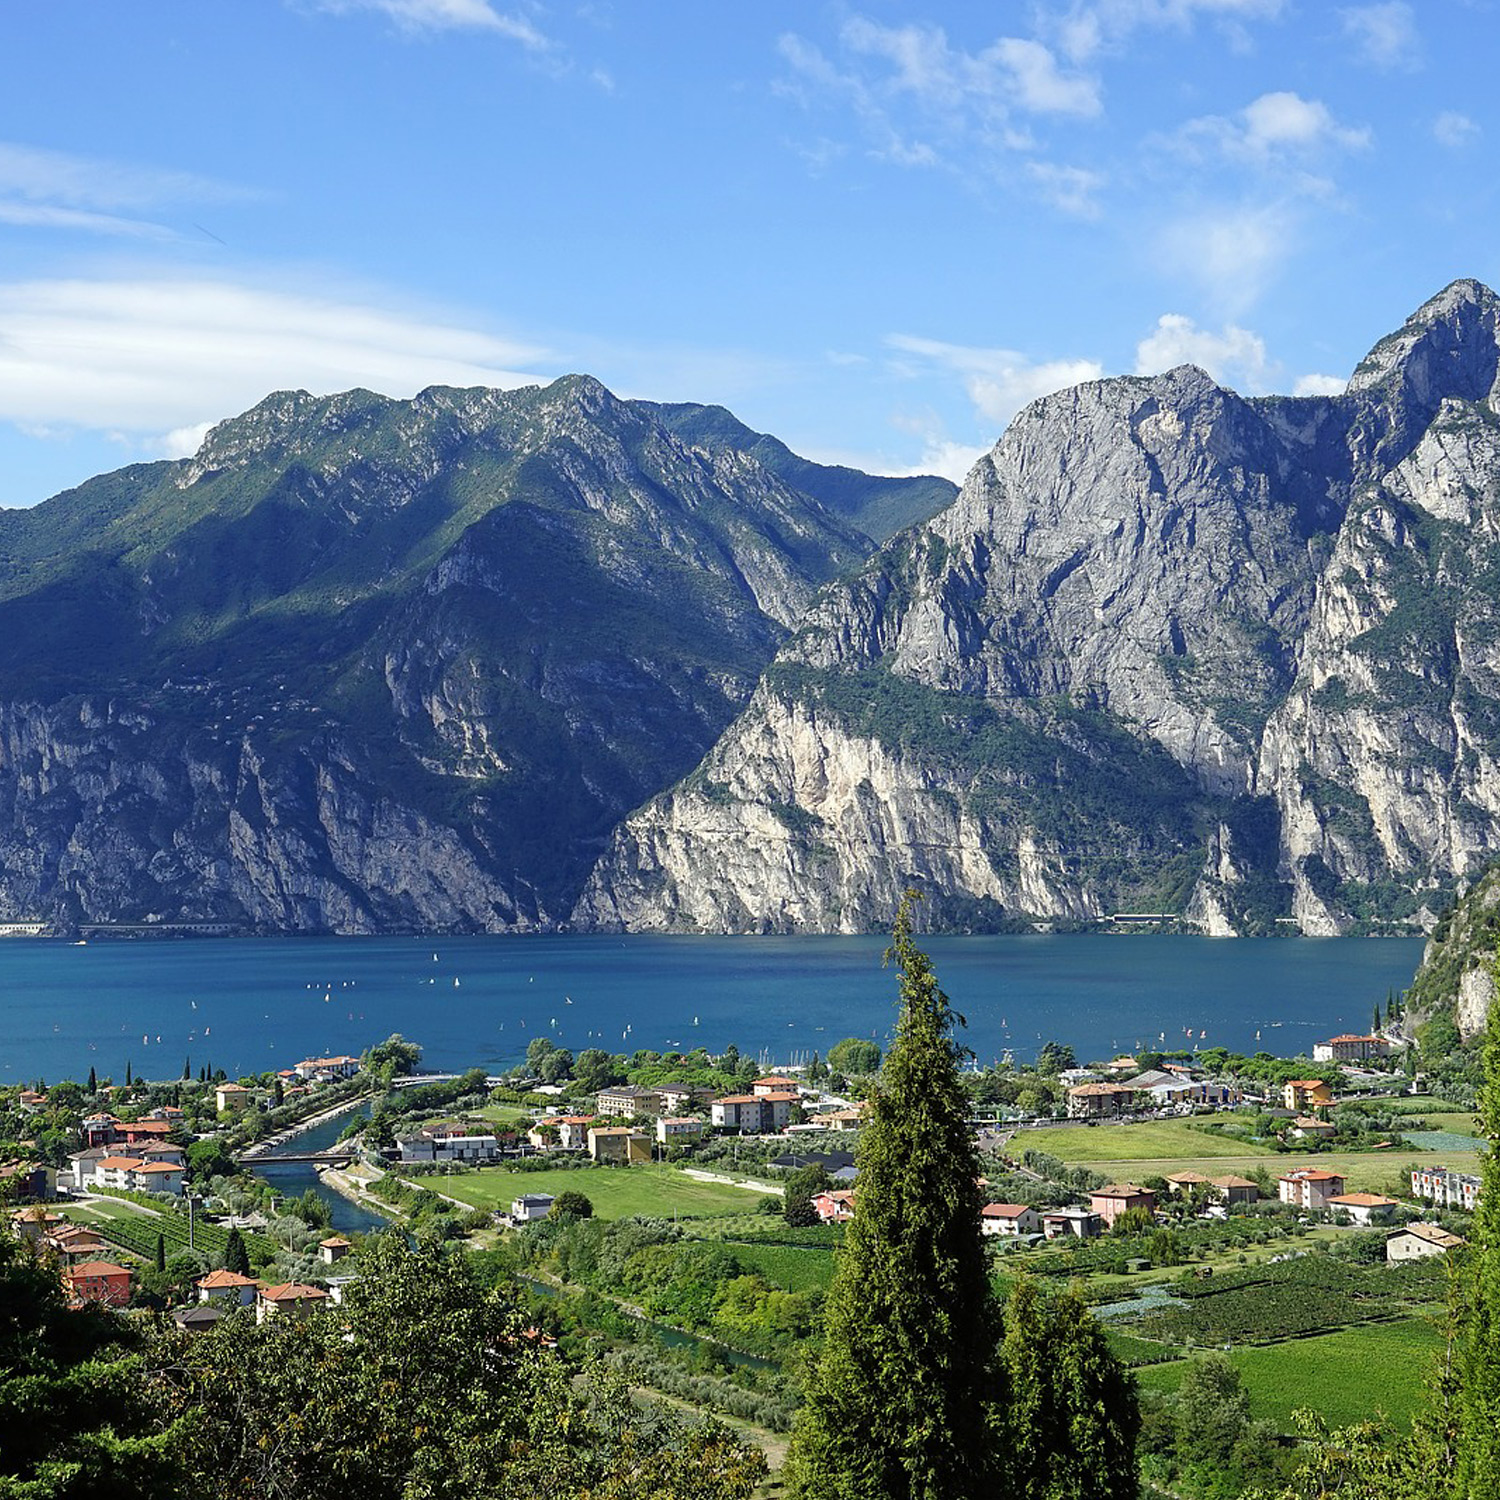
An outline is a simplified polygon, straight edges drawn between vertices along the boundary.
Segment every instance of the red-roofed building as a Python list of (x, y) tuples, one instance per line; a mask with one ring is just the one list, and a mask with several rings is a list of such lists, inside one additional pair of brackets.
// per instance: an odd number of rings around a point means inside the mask
[(273, 1314), (291, 1314), (295, 1316), (308, 1316), (328, 1301), (329, 1293), (321, 1288), (297, 1283), (286, 1283), (260, 1289), (256, 1301), (257, 1324)]
[(1340, 1174), (1331, 1171), (1311, 1169), (1298, 1169), (1279, 1178), (1278, 1187), (1280, 1201), (1310, 1210), (1328, 1208), (1330, 1199), (1344, 1192), (1345, 1178)]
[(221, 1269), (210, 1273), (196, 1281), (200, 1303), (213, 1302), (235, 1306), (248, 1307), (254, 1304), (262, 1285), (259, 1281), (232, 1271)]
[(1032, 1206), (1016, 1204), (988, 1204), (981, 1209), (981, 1231), (984, 1236), (1005, 1235), (1015, 1235), (1040, 1232), (1042, 1228), (1041, 1215)]
[(852, 1218), (855, 1210), (855, 1190), (829, 1190), (814, 1196), (812, 1202), (820, 1220), (825, 1223), (842, 1222)]
[(1112, 1228), (1117, 1220), (1126, 1213), (1136, 1209), (1143, 1209), (1149, 1212), (1155, 1211), (1156, 1195), (1152, 1190), (1133, 1184), (1109, 1184), (1098, 1190), (1089, 1192), (1090, 1209), (1101, 1217), (1107, 1227)]
[(1326, 1199), (1326, 1207), (1333, 1211), (1346, 1213), (1354, 1223), (1365, 1226), (1384, 1221), (1400, 1206), (1397, 1200), (1378, 1194), (1358, 1192), (1337, 1194)]
[(177, 1128), (173, 1122), (164, 1120), (145, 1120), (132, 1122), (121, 1122), (116, 1127), (116, 1140), (131, 1144), (149, 1141), (160, 1141)]
[(752, 1094), (758, 1096), (785, 1093), (798, 1094), (799, 1086), (795, 1080), (780, 1075), (771, 1075), (754, 1080), (751, 1086)]
[(131, 1288), (131, 1274), (128, 1269), (107, 1261), (95, 1260), (82, 1262), (64, 1269), (62, 1277), (65, 1288), (77, 1301), (99, 1303), (110, 1306), (124, 1306), (129, 1300)]

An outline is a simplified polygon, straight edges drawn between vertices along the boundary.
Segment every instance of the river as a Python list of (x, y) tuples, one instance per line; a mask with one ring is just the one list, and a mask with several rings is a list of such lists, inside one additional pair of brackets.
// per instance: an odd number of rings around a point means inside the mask
[(337, 1233), (366, 1233), (383, 1228), (392, 1221), (367, 1209), (323, 1184), (313, 1164), (296, 1162), (277, 1164), (278, 1154), (318, 1152), (336, 1144), (349, 1120), (357, 1114), (368, 1118), (369, 1105), (358, 1105), (307, 1129), (252, 1162), (253, 1171), (285, 1196), (301, 1196), (310, 1186), (330, 1206), (332, 1230)]

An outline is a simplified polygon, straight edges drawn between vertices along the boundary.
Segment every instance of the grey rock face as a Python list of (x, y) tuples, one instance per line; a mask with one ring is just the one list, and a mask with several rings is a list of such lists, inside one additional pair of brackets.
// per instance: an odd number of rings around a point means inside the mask
[(873, 544), (743, 452), (688, 446), (641, 405), (620, 401), (587, 376), (514, 392), (432, 390), (407, 403), (356, 391), (328, 398), (281, 392), (212, 431), (195, 459), (112, 474), (30, 512), (0, 514), (0, 546), (12, 563), (0, 578), (0, 910), (66, 922), (206, 918), (287, 931), (499, 930), (563, 923), (610, 830), (628, 810), (683, 775), (714, 743), (824, 581), (866, 557)]
[[(1071, 919), (1147, 899), (1212, 933), (1263, 929), (1288, 916), (1307, 933), (1341, 932), (1354, 921), (1411, 922), (1448, 887), (1500, 851), (1500, 631), (1493, 580), (1500, 577), (1500, 315), (1492, 292), (1461, 281), (1431, 300), (1362, 362), (1344, 397), (1240, 399), (1194, 368), (1082, 386), (1033, 403), (970, 474), (955, 503), (925, 526), (892, 539), (855, 578), (826, 592), (700, 771), (635, 814), (617, 833), (574, 915), (583, 922), (660, 927), (878, 925), (890, 909), (891, 867), (1015, 916)], [(995, 733), (966, 760), (911, 727), (983, 708), (1017, 725), (1055, 703), (1095, 716), (1094, 774), (1114, 793), (1117, 861), (1101, 856), (1080, 819), (1061, 827), (1051, 809), (1070, 794), (1032, 746), (1006, 749)], [(1179, 822), (1138, 798), (1146, 750), (1161, 751), (1181, 770)], [(929, 697), (872, 714), (859, 701), (890, 681), (919, 685)], [(1002, 818), (987, 816), (986, 777), (1022, 787)], [(1044, 878), (1018, 880), (1040, 847), (1053, 859)]]

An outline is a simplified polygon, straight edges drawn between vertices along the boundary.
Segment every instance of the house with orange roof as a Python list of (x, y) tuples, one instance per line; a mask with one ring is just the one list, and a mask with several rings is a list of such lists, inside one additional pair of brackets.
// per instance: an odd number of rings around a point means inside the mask
[(1280, 1201), (1308, 1210), (1326, 1208), (1329, 1199), (1344, 1193), (1346, 1179), (1339, 1173), (1317, 1169), (1297, 1169), (1278, 1178), (1278, 1192)]
[(1463, 1238), (1432, 1223), (1418, 1222), (1388, 1231), (1386, 1239), (1386, 1258), (1388, 1263), (1405, 1261), (1443, 1254), (1467, 1244)]
[(820, 1220), (825, 1223), (843, 1222), (853, 1217), (855, 1209), (855, 1190), (830, 1190), (815, 1195), (811, 1200)]
[(1314, 1110), (1330, 1106), (1333, 1101), (1333, 1091), (1329, 1084), (1320, 1079), (1290, 1080), (1283, 1087), (1284, 1107), (1300, 1113), (1308, 1113)]
[(250, 1307), (254, 1304), (262, 1285), (261, 1281), (221, 1268), (201, 1277), (195, 1283), (200, 1303), (215, 1303), (230, 1306)]
[(1067, 1113), (1069, 1118), (1082, 1119), (1113, 1117), (1130, 1111), (1136, 1103), (1136, 1091), (1118, 1084), (1103, 1081), (1078, 1085), (1068, 1090)]
[(102, 1260), (89, 1260), (64, 1268), (62, 1278), (65, 1290), (79, 1303), (95, 1303), (116, 1307), (124, 1306), (128, 1302), (131, 1291), (131, 1273), (127, 1268)]
[(770, 1075), (755, 1079), (751, 1086), (752, 1095), (760, 1096), (781, 1093), (799, 1094), (799, 1086), (797, 1080), (777, 1075)]
[(1387, 1220), (1400, 1205), (1397, 1200), (1382, 1195), (1364, 1192), (1338, 1194), (1328, 1197), (1325, 1205), (1330, 1211), (1346, 1213), (1354, 1223), (1367, 1227), (1373, 1223)]
[(1131, 1183), (1106, 1184), (1100, 1189), (1089, 1193), (1090, 1209), (1100, 1216), (1107, 1228), (1113, 1228), (1116, 1221), (1126, 1213), (1136, 1209), (1143, 1209), (1150, 1213), (1156, 1208), (1156, 1196), (1153, 1190)]
[(267, 1317), (278, 1314), (306, 1317), (320, 1309), (329, 1299), (328, 1292), (319, 1287), (294, 1282), (259, 1288), (256, 1300), (256, 1319), (258, 1324), (264, 1322)]
[(981, 1233), (985, 1236), (1003, 1235), (1008, 1236), (1040, 1232), (1042, 1228), (1041, 1215), (1030, 1205), (1000, 1203), (986, 1205), (980, 1210)]
[(215, 1087), (215, 1108), (218, 1113), (243, 1111), (254, 1103), (255, 1096), (253, 1090), (234, 1082), (226, 1082)]

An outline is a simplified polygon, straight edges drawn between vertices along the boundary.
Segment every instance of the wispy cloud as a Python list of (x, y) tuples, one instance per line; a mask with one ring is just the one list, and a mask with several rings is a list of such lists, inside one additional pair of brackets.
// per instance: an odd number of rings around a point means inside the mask
[(918, 23), (889, 26), (855, 14), (840, 27), (833, 55), (802, 35), (788, 32), (779, 39), (779, 50), (791, 73), (782, 86), (811, 110), (835, 108), (850, 110), (871, 155), (897, 165), (946, 168), (968, 174), (977, 162), (991, 168), (997, 155), (1034, 147), (1028, 122), (1045, 118), (1090, 119), (1102, 109), (1097, 78), (1062, 66), (1053, 51), (1036, 39), (1004, 36), (975, 52), (954, 45), (940, 26)]
[(1104, 368), (1096, 361), (1084, 359), (1058, 359), (1036, 363), (1020, 352), (1005, 349), (968, 346), (907, 335), (888, 335), (886, 345), (904, 355), (958, 374), (977, 413), (988, 422), (1002, 427), (1023, 407), (1036, 398), (1076, 384), (1101, 378)]
[(51, 281), (0, 284), (0, 419), (26, 425), (156, 434), (155, 443), (180, 449), (195, 425), (241, 411), (275, 388), (299, 387), (322, 393), (360, 386), (403, 397), (431, 384), (514, 386), (546, 378), (519, 372), (546, 358), (546, 352), (442, 321), (313, 293), (293, 293), (207, 280)]
[(1363, 63), (1384, 71), (1417, 69), (1421, 64), (1421, 47), (1412, 7), (1403, 0), (1384, 0), (1384, 2), (1343, 8), (1340, 13), (1344, 32), (1353, 45), (1356, 58)]
[(1432, 128), (1433, 137), (1441, 144), (1451, 149), (1459, 149), (1476, 141), (1482, 134), (1481, 127), (1471, 118), (1457, 111), (1443, 111), (1434, 120)]
[(1293, 387), (1293, 396), (1329, 396), (1342, 394), (1347, 386), (1347, 380), (1342, 377), (1316, 373), (1310, 373), (1296, 378)]
[(175, 204), (223, 202), (254, 197), (249, 190), (198, 176), (161, 168), (75, 155), (13, 142), (0, 142), (0, 222), (22, 227), (63, 230), (138, 239), (172, 239), (176, 233), (148, 216)]
[(1121, 47), (1137, 29), (1169, 27), (1187, 31), (1199, 20), (1212, 21), (1226, 27), (1242, 27), (1245, 23), (1277, 19), (1286, 8), (1286, 0), (1076, 0), (1049, 24), (1063, 53), (1076, 63), (1086, 61), (1102, 51)]
[(542, 52), (551, 49), (552, 42), (530, 19), (514, 12), (499, 11), (487, 0), (317, 0), (319, 9), (336, 14), (364, 11), (372, 11), (384, 14), (404, 29), (416, 31), (469, 30), (489, 31), (514, 41), (531, 51)]
[(1103, 174), (1087, 169), (1052, 163), (1027, 163), (1027, 174), (1036, 185), (1042, 197), (1060, 211), (1073, 217), (1084, 219), (1097, 219), (1102, 211), (1098, 197), (1107, 182)]
[(1166, 268), (1196, 284), (1223, 315), (1233, 317), (1254, 304), (1284, 264), (1297, 253), (1301, 240), (1297, 214), (1289, 205), (1281, 202), (1257, 205), (1233, 205), (1186, 215), (1165, 227), (1158, 239), (1158, 252)]

